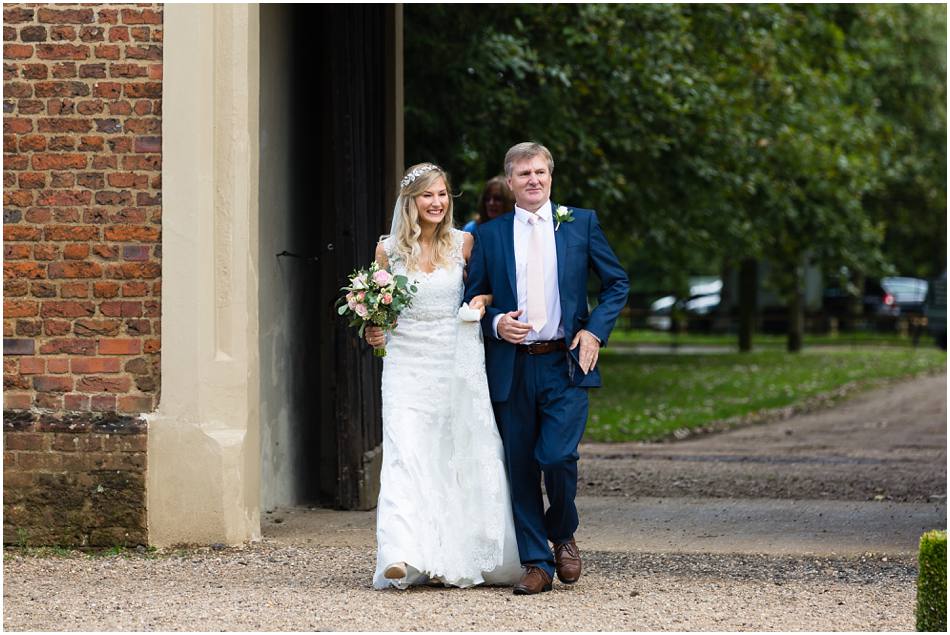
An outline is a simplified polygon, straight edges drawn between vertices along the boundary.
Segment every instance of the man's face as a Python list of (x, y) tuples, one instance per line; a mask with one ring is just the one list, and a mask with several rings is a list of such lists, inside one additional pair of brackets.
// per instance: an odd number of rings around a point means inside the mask
[(529, 159), (525, 159), (514, 163), (511, 176), (507, 181), (509, 186), (513, 193), (518, 206), (532, 212), (537, 211), (550, 197), (552, 177), (546, 159), (541, 155), (537, 155)]

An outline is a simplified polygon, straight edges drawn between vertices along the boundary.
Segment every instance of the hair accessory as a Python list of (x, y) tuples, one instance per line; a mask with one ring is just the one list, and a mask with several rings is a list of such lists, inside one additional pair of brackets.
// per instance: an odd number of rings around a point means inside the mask
[(433, 170), (439, 170), (438, 166), (430, 164), (418, 167), (405, 176), (400, 183), (400, 188), (404, 188), (416, 180), (421, 175)]

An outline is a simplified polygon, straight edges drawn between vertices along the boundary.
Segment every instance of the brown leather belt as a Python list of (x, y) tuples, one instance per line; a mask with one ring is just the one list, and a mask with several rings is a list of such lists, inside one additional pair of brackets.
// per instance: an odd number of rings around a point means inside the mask
[(548, 341), (540, 341), (527, 344), (520, 344), (516, 345), (517, 351), (531, 355), (535, 355), (544, 354), (561, 351), (567, 351), (567, 346), (563, 340), (550, 340)]

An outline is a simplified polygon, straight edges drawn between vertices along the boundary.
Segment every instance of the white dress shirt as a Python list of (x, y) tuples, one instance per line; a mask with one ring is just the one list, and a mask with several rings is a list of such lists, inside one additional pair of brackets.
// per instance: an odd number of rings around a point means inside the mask
[[(540, 332), (530, 331), (523, 343), (560, 339), (564, 337), (558, 282), (557, 255), (552, 209), (552, 205), (549, 199), (536, 213), (539, 219), (544, 257), (544, 280), (547, 320)], [(535, 214), (516, 206), (513, 228), (518, 308), (522, 313), (517, 320), (527, 324), (527, 259), (530, 233), (534, 230), (528, 219)], [(493, 323), (495, 336), (498, 337), (498, 323), (503, 314), (495, 317)]]

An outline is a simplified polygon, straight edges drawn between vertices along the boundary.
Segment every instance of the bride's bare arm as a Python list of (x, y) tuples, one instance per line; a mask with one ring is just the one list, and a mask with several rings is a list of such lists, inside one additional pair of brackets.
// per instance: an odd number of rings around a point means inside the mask
[(378, 265), (382, 268), (388, 269), (388, 259), (386, 255), (385, 249), (382, 242), (379, 242), (375, 251), (375, 259)]
[(490, 294), (479, 295), (474, 296), (469, 303), (469, 308), (480, 310), (482, 318), (484, 316), (486, 307), (491, 306), (494, 297)]
[(470, 258), (474, 244), (474, 238), (472, 234), (465, 232), (463, 238), (462, 252), (466, 265), (469, 263)]

